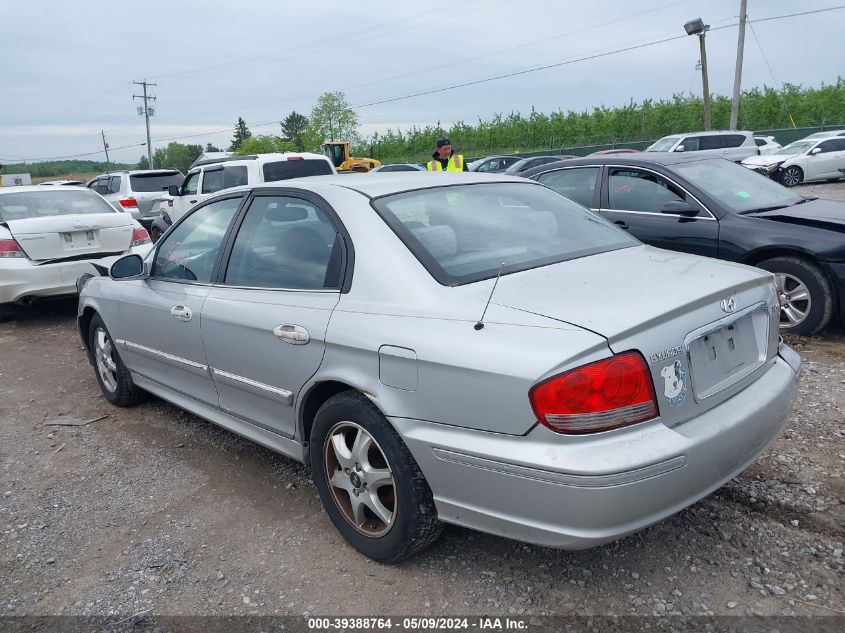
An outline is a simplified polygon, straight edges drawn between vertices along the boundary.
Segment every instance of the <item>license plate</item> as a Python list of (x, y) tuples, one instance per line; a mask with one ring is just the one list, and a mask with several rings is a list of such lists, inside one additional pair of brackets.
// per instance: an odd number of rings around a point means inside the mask
[(97, 246), (97, 241), (95, 233), (92, 229), (87, 231), (80, 231), (64, 233), (62, 235), (65, 248), (69, 249), (88, 248), (93, 246)]
[(757, 311), (741, 317), (730, 323), (701, 335), (690, 342), (689, 353), (693, 389), (697, 399), (705, 398), (723, 389), (751, 373), (766, 359), (766, 338), (768, 315), (767, 311)]

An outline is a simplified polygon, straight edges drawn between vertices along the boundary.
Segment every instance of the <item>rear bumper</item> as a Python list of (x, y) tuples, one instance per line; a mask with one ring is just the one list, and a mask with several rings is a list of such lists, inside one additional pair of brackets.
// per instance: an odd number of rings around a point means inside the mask
[(539, 424), (525, 437), (491, 434), (415, 420), (391, 418), (423, 471), (433, 491), (440, 520), (552, 548), (581, 549), (599, 545), (641, 529), (675, 513), (712, 492), (748, 467), (779, 436), (788, 418), (800, 368), (800, 357), (786, 346), (763, 376), (737, 395), (699, 417), (670, 429), (658, 420), (592, 437), (568, 437), (557, 435)]
[[(12, 258), (0, 260), (0, 304), (17, 302), (27, 299), (72, 295), (77, 294), (76, 281), (84, 273), (99, 275), (91, 262), (100, 262), (101, 258), (94, 257), (85, 260), (49, 263), (38, 265), (33, 264), (28, 258)], [(125, 254), (133, 253), (145, 257), (152, 245), (144, 245), (129, 249)], [(113, 256), (107, 260), (112, 262)]]

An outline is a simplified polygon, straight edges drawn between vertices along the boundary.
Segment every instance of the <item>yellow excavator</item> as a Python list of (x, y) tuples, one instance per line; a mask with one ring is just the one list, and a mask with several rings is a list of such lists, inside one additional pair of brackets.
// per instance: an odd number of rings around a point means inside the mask
[(338, 172), (367, 172), (376, 167), (380, 166), (381, 162), (375, 159), (367, 158), (351, 157), (350, 144), (348, 141), (333, 141), (323, 144), (323, 152), (331, 160)]

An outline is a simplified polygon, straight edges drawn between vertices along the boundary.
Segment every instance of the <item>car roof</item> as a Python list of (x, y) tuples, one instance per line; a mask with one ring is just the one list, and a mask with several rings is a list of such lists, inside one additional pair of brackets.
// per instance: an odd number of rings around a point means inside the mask
[(646, 152), (635, 154), (616, 154), (568, 159), (532, 168), (521, 174), (527, 177), (564, 167), (593, 165), (600, 166), (609, 164), (623, 166), (640, 166), (669, 165), (701, 161), (726, 160), (718, 156), (687, 155), (679, 153)]
[(343, 188), (355, 191), (370, 198), (374, 198), (412, 190), (428, 189), (453, 185), (466, 185), (484, 183), (508, 183), (535, 184), (521, 177), (498, 174), (480, 174), (473, 172), (450, 172), (446, 174), (439, 172), (393, 172), (383, 173), (379, 172), (374, 174), (360, 173), (305, 177), (250, 185), (224, 190), (220, 194), (241, 191), (281, 188), (298, 188), (309, 189), (313, 187), (320, 188), (325, 186)]
[(49, 191), (62, 191), (77, 190), (90, 191), (86, 186), (65, 186), (58, 188), (52, 185), (38, 185), (17, 186), (9, 187), (4, 187), (0, 188), (0, 195), (26, 192)]
[(262, 163), (272, 161), (285, 161), (289, 160), (293, 157), (306, 160), (322, 160), (327, 162), (331, 162), (328, 157), (323, 154), (308, 152), (277, 152), (273, 153), (268, 153), (238, 156), (232, 156), (202, 159), (197, 161), (192, 165), (191, 169), (209, 165), (225, 163), (228, 164), (241, 161)]
[(662, 138), (675, 138), (697, 136), (708, 135), (733, 135), (737, 134), (744, 135), (753, 135), (753, 133), (749, 131), (739, 130), (713, 130), (709, 131), (702, 131), (686, 133), (682, 133), (670, 135)]

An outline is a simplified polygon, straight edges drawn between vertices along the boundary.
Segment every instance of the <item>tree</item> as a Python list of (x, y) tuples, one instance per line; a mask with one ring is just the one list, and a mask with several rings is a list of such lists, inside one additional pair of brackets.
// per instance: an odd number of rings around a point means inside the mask
[(295, 146), (298, 151), (304, 151), (305, 147), (305, 143), (304, 138), (308, 124), (308, 118), (294, 111), (287, 116), (281, 124), (283, 134), (285, 139), (291, 142)]
[(204, 150), (206, 152), (219, 152), (223, 151), (221, 149), (214, 146), (213, 146), (211, 142), (208, 142)]
[(146, 170), (150, 168), (148, 157), (146, 155), (142, 155), (137, 163), (136, 168), (142, 170)]
[(244, 120), (240, 117), (239, 117), (234, 130), (234, 135), (228, 151), (236, 151), (246, 139), (251, 137), (252, 135), (250, 131), (247, 127)]
[(202, 145), (186, 145), (176, 142), (171, 142), (164, 148), (159, 148), (155, 150), (153, 157), (153, 161), (157, 168), (172, 169), (185, 173), (190, 169), (190, 165), (200, 156), (203, 150)]
[(292, 151), (295, 150), (295, 146), (289, 141), (280, 137), (271, 135), (259, 135), (250, 137), (244, 140), (240, 146), (235, 152), (236, 155), (246, 155), (268, 153)]
[(358, 131), (359, 119), (358, 115), (349, 105), (343, 92), (325, 92), (318, 98), (317, 103), (310, 114), (305, 141), (310, 147), (317, 149), (325, 140), (347, 140), (354, 144), (360, 142)]

